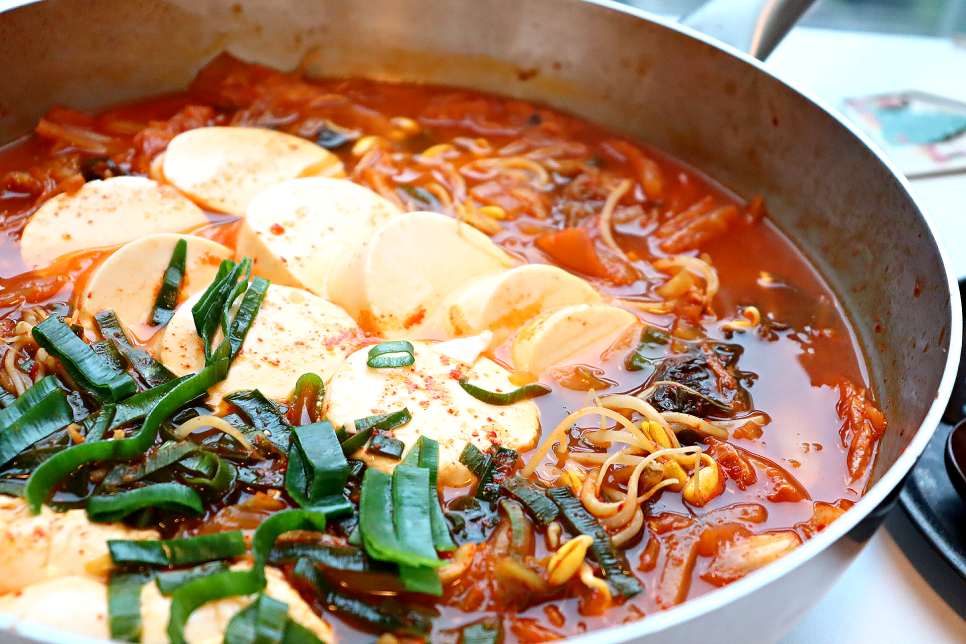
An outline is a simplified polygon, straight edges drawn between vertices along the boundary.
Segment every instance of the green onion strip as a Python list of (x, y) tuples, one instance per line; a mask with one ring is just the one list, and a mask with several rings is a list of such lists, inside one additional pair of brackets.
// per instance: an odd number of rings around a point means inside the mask
[(228, 597), (253, 594), (263, 591), (267, 583), (264, 570), (270, 552), (279, 536), (284, 533), (296, 530), (323, 532), (325, 528), (325, 516), (321, 513), (304, 510), (287, 510), (272, 515), (259, 525), (252, 540), (252, 569), (245, 571), (230, 571), (194, 580), (177, 589), (172, 596), (171, 613), (167, 629), (167, 633), (172, 644), (185, 644), (184, 633), (185, 626), (192, 612), (206, 603)]
[(57, 454), (37, 468), (28, 480), (25, 493), (31, 513), (37, 514), (50, 491), (60, 480), (82, 465), (98, 461), (135, 458), (145, 453), (155, 443), (161, 423), (186, 403), (204, 393), (211, 387), (225, 378), (228, 370), (228, 360), (222, 360), (181, 381), (163, 396), (147, 415), (140, 430), (130, 438), (81, 443)]
[(352, 506), (342, 493), (348, 481), (348, 464), (332, 425), (327, 420), (295, 428), (291, 431), (293, 438), (285, 482), (286, 491), (301, 507), (324, 513), (328, 518), (352, 513)]
[(469, 394), (482, 402), (493, 405), (500, 406), (510, 405), (525, 400), (545, 395), (551, 392), (551, 388), (538, 384), (531, 384), (520, 387), (512, 391), (503, 393), (488, 391), (470, 383), (464, 378), (459, 380), (460, 386)]
[(49, 393), (10, 425), (0, 428), (0, 466), (5, 465), (28, 447), (71, 423), (73, 419), (73, 413), (63, 390), (57, 389)]
[(414, 346), (407, 340), (385, 342), (371, 347), (368, 353), (367, 366), (371, 368), (395, 368), (413, 365), (415, 361)]
[(138, 388), (135, 382), (127, 373), (116, 373), (106, 360), (95, 353), (88, 344), (78, 337), (70, 327), (54, 315), (32, 328), (32, 335), (37, 344), (59, 360), (73, 379), (81, 386), (90, 391), (100, 399), (115, 402), (134, 394)]
[(177, 483), (160, 483), (111, 495), (93, 497), (88, 501), (87, 510), (88, 517), (92, 522), (107, 523), (118, 521), (135, 512), (147, 508), (159, 508), (191, 516), (202, 516), (204, 509), (202, 500), (197, 491)]
[(187, 242), (185, 238), (181, 238), (176, 242), (169, 264), (163, 274), (161, 283), (148, 322), (149, 326), (159, 326), (167, 324), (173, 315), (183, 283), (186, 271), (187, 247)]

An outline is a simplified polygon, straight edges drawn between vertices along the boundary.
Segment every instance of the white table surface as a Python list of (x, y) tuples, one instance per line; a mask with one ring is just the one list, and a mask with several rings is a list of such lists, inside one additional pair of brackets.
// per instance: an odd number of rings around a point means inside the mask
[[(940, 558), (898, 507), (888, 518), (884, 528), (871, 539), (865, 550), (829, 593), (780, 643), (787, 644), (960, 644), (966, 642), (966, 585)], [(966, 48), (941, 39), (800, 28), (794, 30), (769, 59), (768, 65), (785, 79), (835, 108), (846, 98), (885, 92), (917, 89), (966, 101)], [(956, 275), (966, 277), (966, 174), (919, 180), (913, 182), (951, 251)], [(0, 0), (0, 9), (24, 3), (16, 0)]]

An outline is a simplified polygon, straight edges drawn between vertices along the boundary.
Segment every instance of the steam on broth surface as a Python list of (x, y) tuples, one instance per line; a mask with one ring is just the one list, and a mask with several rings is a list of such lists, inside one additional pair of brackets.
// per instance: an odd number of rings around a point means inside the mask
[[(104, 621), (55, 624), (97, 636), (146, 641), (197, 641), (275, 617), (283, 631), (328, 641), (384, 636), (387, 640), (541, 642), (642, 618), (740, 578), (791, 551), (840, 516), (864, 491), (885, 424), (869, 390), (862, 354), (834, 296), (798, 250), (773, 226), (760, 196), (747, 202), (690, 167), (593, 125), (529, 103), (454, 89), (347, 79), (312, 81), (222, 56), (201, 71), (189, 90), (88, 115), (55, 106), (31, 135), (0, 150), (0, 323), (4, 338), (0, 455), (0, 532), (24, 557), (54, 546), (43, 576), (0, 589), (0, 609), (41, 621), (53, 619), (29, 607), (57, 593), (85, 593)], [(107, 541), (199, 538), (204, 553), (155, 555), (107, 551)], [(170, 612), (189, 593), (172, 576), (191, 569), (203, 608)], [(107, 607), (107, 587), (113, 597), (140, 595), (140, 618)], [(84, 557), (62, 527), (66, 521), (91, 538)], [(236, 575), (229, 591), (198, 590), (229, 570)], [(231, 540), (260, 528), (248, 554)], [(49, 544), (28, 536), (39, 526), (49, 529)], [(17, 562), (0, 556), (0, 570)]]

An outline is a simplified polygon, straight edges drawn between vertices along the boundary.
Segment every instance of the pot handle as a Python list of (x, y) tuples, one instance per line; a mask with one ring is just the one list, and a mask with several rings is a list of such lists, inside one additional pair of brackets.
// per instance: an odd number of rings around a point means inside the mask
[(710, 0), (682, 19), (680, 23), (748, 53), (759, 60), (764, 60), (769, 55), (792, 28), (804, 12), (813, 4), (815, 0)]

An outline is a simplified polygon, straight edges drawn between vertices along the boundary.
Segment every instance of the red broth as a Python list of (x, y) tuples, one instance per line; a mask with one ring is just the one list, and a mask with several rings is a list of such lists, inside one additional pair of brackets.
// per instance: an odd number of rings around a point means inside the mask
[[(502, 621), (507, 642), (541, 642), (638, 619), (732, 580), (708, 571), (721, 550), (754, 534), (787, 535), (792, 539), (808, 540), (862, 495), (884, 424), (873, 402), (862, 352), (833, 293), (796, 247), (768, 219), (760, 198), (748, 201), (667, 155), (581, 120), (536, 105), (462, 90), (356, 79), (306, 80), (220, 57), (184, 93), (148, 99), (91, 115), (55, 107), (32, 135), (0, 149), (0, 307), (4, 331), (10, 331), (30, 305), (65, 314), (86, 275), (109, 251), (80, 252), (40, 271), (24, 272), (18, 249), (19, 234), (34, 209), (50, 196), (80, 188), (83, 161), (109, 156), (121, 171), (142, 175), (173, 134), (191, 127), (228, 124), (269, 127), (315, 139), (324, 125), (349, 134), (349, 142), (335, 149), (349, 176), (409, 210), (433, 209), (455, 216), (458, 209), (444, 198), (458, 196), (484, 216), (476, 223), (510, 254), (525, 262), (555, 263), (589, 280), (604, 296), (657, 303), (671, 275), (653, 267), (655, 261), (678, 254), (702, 258), (716, 269), (722, 287), (708, 307), (685, 294), (665, 313), (635, 311), (644, 323), (680, 342), (719, 342), (741, 348), (737, 365), (753, 404), (737, 416), (727, 443), (703, 442), (727, 474), (724, 492), (700, 508), (688, 503), (677, 493), (661, 493), (644, 504), (644, 528), (623, 547), (631, 568), (646, 590), (632, 599), (611, 601), (575, 580), (549, 596), (509, 596), (496, 578), (484, 544), (468, 572), (446, 587), (442, 599), (407, 598), (436, 612), (432, 642), (456, 642), (461, 626), (493, 613)], [(582, 407), (591, 384), (602, 394), (642, 392), (650, 372), (627, 370), (626, 359), (639, 340), (631, 336), (615, 346), (594, 346), (571, 359), (571, 368), (543, 376), (553, 393), (537, 399), (544, 437), (570, 412)], [(205, 519), (161, 526), (171, 535), (255, 526), (257, 518), (288, 505), (239, 489), (233, 504), (262, 502), (261, 516), (212, 506)], [(623, 180), (632, 185), (617, 201), (613, 230), (619, 253), (602, 239), (597, 217)], [(211, 214), (212, 223), (198, 233), (232, 246), (237, 216)], [(494, 176), (473, 159), (510, 158), (536, 160), (546, 175), (521, 162), (513, 171)], [(551, 454), (535, 472), (546, 484), (558, 484), (564, 462)], [(327, 614), (342, 641), (355, 641), (365, 626)], [(95, 143), (69, 139), (43, 124), (73, 125), (75, 130), (102, 135)], [(756, 307), (762, 322), (747, 329), (727, 330), (747, 307)], [(468, 490), (444, 489), (444, 507), (451, 507)], [(574, 430), (568, 439), (573, 450), (588, 450)], [(534, 560), (549, 553), (540, 530)], [(506, 365), (512, 364), (504, 344), (493, 357)], [(419, 160), (433, 150), (442, 157), (436, 165)], [(564, 229), (574, 232), (569, 245), (553, 235)], [(148, 347), (152, 340), (144, 329), (135, 331)], [(592, 428), (591, 417), (577, 423)]]

